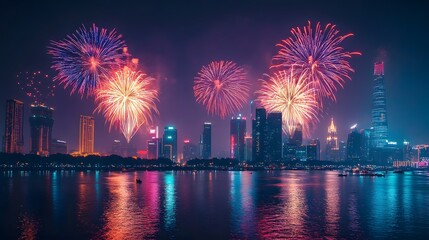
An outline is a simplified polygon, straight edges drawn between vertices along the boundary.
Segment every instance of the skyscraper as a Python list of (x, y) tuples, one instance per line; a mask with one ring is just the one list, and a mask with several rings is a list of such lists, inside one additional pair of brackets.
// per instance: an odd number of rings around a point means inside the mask
[(337, 135), (337, 131), (336, 126), (335, 127), (333, 116), (331, 119), (331, 122), (328, 128), (328, 135), (326, 141), (326, 152), (325, 150), (326, 156), (326, 160), (331, 161), (339, 161), (339, 147)]
[(267, 127), (266, 120), (266, 110), (263, 108), (257, 108), (255, 111), (255, 117), (252, 121), (252, 160), (255, 161), (261, 162), (266, 160), (267, 156), (267, 151), (266, 146), (267, 148), (266, 127)]
[(148, 149), (147, 158), (150, 159), (157, 159), (162, 156), (163, 153), (162, 152), (163, 149), (162, 144), (162, 139), (159, 138), (159, 130), (158, 126), (154, 127), (151, 127), (149, 130), (149, 140), (147, 140), (147, 151)]
[(163, 145), (163, 154), (165, 158), (168, 158), (174, 162), (177, 162), (177, 130), (175, 127), (171, 126), (167, 126), (164, 128)]
[(383, 147), (387, 144), (388, 136), (388, 124), (387, 119), (386, 98), (384, 82), (384, 62), (376, 62), (374, 65), (374, 79), (373, 84), (372, 107), (372, 124), (373, 130), (371, 138), (372, 140), (372, 147), (378, 148)]
[(87, 116), (81, 115), (80, 118), (79, 142), (79, 150), (80, 154), (89, 154), (94, 153), (94, 117), (92, 116)]
[(340, 141), (339, 146), (339, 160), (341, 161), (345, 161), (347, 158), (347, 145), (345, 141)]
[(267, 121), (267, 147), (268, 153), (267, 151), (268, 160), (271, 161), (277, 161), (281, 159), (282, 157), (282, 113), (278, 112), (273, 112), (268, 114)]
[(197, 158), (197, 146), (194, 144), (189, 141), (191, 140), (184, 140), (183, 155), (183, 160), (186, 161)]
[(244, 140), (246, 132), (246, 118), (241, 116), (241, 114), (239, 114), (239, 116), (235, 118), (233, 117), (230, 122), (230, 157), (236, 159), (240, 161), (244, 161), (245, 160), (244, 156), (245, 150), (245, 140)]
[(201, 141), (202, 139), (201, 145), (202, 143), (202, 157), (203, 159), (207, 159), (211, 158), (211, 138), (212, 124), (209, 122), (205, 122), (203, 126), (203, 131)]
[(6, 101), (6, 111), (5, 124), (4, 147), (4, 152), (9, 153), (23, 153), (24, 140), (23, 133), (23, 122), (24, 114), (23, 103), (20, 101), (11, 99)]
[(252, 160), (253, 155), (252, 154), (252, 147), (253, 149), (252, 141), (252, 137), (250, 136), (245, 136), (245, 154), (244, 158), (246, 159), (243, 159), (247, 162), (251, 162)]
[(291, 143), (295, 145), (296, 146), (300, 146), (302, 145), (303, 137), (302, 125), (298, 124), (294, 132), (289, 141)]
[(31, 105), (31, 115), (29, 119), (31, 136), (30, 140), (30, 153), (39, 155), (44, 156), (48, 156), (50, 151), (50, 147), (52, 140), (52, 128), (54, 123), (53, 116), (53, 110), (55, 109), (42, 105)]
[(362, 143), (363, 137), (361, 133), (357, 130), (357, 125), (353, 125), (350, 129), (351, 129), (351, 131), (348, 135), (347, 144), (347, 160), (350, 161), (354, 161), (354, 162), (362, 160)]
[(314, 139), (310, 141), (309, 145), (307, 145), (307, 159), (310, 160), (321, 160), (320, 157), (320, 143), (319, 139)]

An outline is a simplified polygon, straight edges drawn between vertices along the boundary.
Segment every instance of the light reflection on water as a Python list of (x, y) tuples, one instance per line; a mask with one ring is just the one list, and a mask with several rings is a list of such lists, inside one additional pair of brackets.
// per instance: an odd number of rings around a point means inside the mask
[[(429, 225), (429, 177), (422, 176), (390, 174), (384, 178), (377, 178), (350, 176), (340, 179), (335, 171), (297, 171), (239, 172), (206, 171), (188, 172), (184, 171), (152, 172), (95, 172), (55, 171), (21, 172), (5, 171), (0, 173), (0, 205), (2, 209), (0, 217), (0, 239), (77, 238), (107, 239), (190, 238), (204, 239), (208, 236), (219, 239), (230, 238), (234, 239), (319, 238), (334, 239), (403, 238), (424, 239)], [(136, 178), (142, 179), (142, 184), (135, 183)]]

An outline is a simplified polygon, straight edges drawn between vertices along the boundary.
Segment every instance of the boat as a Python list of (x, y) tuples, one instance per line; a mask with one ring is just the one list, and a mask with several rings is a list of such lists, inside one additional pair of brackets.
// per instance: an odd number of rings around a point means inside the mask
[(139, 184), (143, 183), (142, 182), (142, 180), (140, 179), (136, 179), (136, 183)]
[(393, 173), (404, 174), (404, 170), (396, 169), (398, 170), (394, 170)]
[(345, 177), (349, 175), (344, 171), (340, 173), (339, 172), (338, 177)]
[(375, 176), (380, 177), (385, 177), (385, 174), (383, 173), (375, 173)]

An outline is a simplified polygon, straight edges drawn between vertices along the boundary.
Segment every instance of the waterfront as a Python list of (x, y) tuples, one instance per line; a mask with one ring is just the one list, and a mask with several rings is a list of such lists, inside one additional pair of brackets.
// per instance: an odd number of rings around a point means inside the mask
[[(338, 177), (337, 171), (164, 171), (109, 172), (93, 171), (1, 171), (0, 176), (0, 239), (30, 238), (121, 239), (161, 238), (166, 239), (230, 239), (257, 238), (268, 239), (289, 237), (366, 239), (380, 238), (423, 239), (429, 228), (429, 177), (422, 175), (388, 173), (385, 178), (358, 176)], [(135, 178), (140, 178), (143, 184), (135, 184)]]

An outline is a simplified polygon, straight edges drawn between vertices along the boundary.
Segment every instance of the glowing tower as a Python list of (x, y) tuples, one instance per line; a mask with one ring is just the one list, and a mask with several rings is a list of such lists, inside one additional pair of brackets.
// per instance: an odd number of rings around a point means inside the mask
[(331, 119), (331, 122), (328, 128), (328, 135), (326, 141), (326, 160), (330, 160), (337, 161), (339, 160), (339, 149), (337, 133), (336, 125), (335, 127), (333, 116)]
[(388, 125), (387, 121), (386, 98), (384, 82), (384, 62), (376, 62), (374, 65), (374, 78), (372, 102), (372, 121), (373, 133), (371, 137), (372, 139), (372, 147), (378, 148), (383, 147), (386, 145), (388, 137)]
[(80, 121), (79, 142), (79, 152), (82, 154), (89, 154), (94, 153), (94, 117), (92, 116), (87, 116), (81, 115), (80, 117)]

